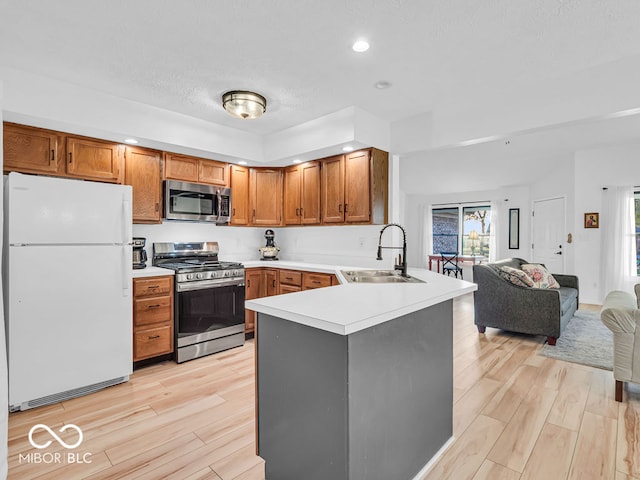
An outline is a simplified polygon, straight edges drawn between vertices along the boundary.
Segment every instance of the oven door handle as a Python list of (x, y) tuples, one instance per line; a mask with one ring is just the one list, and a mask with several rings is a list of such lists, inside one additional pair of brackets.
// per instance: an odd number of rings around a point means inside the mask
[(216, 279), (217, 280), (207, 281), (207, 280), (195, 282), (177, 283), (176, 286), (176, 291), (181, 292), (201, 290), (219, 287), (224, 286), (244, 286), (244, 280), (225, 280), (221, 281)]

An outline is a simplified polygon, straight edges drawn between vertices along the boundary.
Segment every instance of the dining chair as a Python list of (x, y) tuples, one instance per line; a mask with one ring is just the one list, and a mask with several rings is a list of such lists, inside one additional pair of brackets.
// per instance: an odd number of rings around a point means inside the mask
[(458, 277), (458, 273), (460, 273), (460, 278), (463, 279), (463, 270), (459, 263), (458, 252), (440, 252), (441, 258), (443, 275), (445, 271), (448, 276), (453, 272), (456, 278)]

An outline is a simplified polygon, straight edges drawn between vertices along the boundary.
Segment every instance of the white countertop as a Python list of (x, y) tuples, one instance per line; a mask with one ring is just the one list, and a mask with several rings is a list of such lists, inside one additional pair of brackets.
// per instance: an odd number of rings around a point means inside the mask
[(343, 269), (346, 270), (355, 269), (351, 267), (310, 263), (295, 261), (280, 261), (282, 260), (271, 261), (251, 260), (253, 261), (246, 261), (242, 262), (245, 268), (276, 268), (298, 270), (335, 274), (337, 270)]
[(132, 278), (137, 278), (159, 276), (173, 275), (176, 273), (172, 270), (148, 265), (145, 269), (132, 269)]
[(408, 274), (427, 283), (385, 284), (364, 284), (346, 283), (339, 270), (356, 270), (352, 267), (345, 267), (307, 264), (299, 262), (263, 262), (245, 262), (245, 267), (256, 266), (264, 266), (333, 273), (337, 275), (341, 285), (245, 301), (246, 307), (252, 310), (342, 335), (348, 335), (369, 328), (387, 321), (425, 308), (476, 290), (476, 284), (446, 276), (423, 269), (408, 269)]

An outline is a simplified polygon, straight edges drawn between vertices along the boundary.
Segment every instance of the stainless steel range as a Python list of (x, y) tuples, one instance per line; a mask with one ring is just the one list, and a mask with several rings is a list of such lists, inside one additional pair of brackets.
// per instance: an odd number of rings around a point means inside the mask
[(244, 302), (245, 293), (244, 267), (241, 263), (218, 262), (219, 247), (217, 242), (185, 242), (183, 243), (153, 243), (153, 266), (175, 270), (175, 331), (176, 359), (178, 363), (214, 353), (244, 344), (245, 318)]

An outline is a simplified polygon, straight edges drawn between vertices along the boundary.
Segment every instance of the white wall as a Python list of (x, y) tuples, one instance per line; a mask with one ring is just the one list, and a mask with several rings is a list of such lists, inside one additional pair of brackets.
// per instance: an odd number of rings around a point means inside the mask
[(218, 226), (214, 224), (172, 221), (166, 221), (162, 224), (152, 225), (133, 225), (133, 237), (143, 237), (147, 238), (146, 249), (149, 259), (147, 266), (152, 265), (153, 243), (159, 242), (218, 241), (220, 249), (219, 260), (228, 261), (246, 261), (259, 259), (258, 248), (264, 245), (264, 228), (246, 227)]
[[(3, 325), (0, 329), (0, 478), (6, 478), (8, 470), (8, 376), (6, 358), (6, 350), (4, 314), (4, 304), (2, 287), (0, 284), (0, 321)], [(2, 130), (3, 83), (0, 79), (0, 133)], [(2, 218), (3, 212), (3, 202), (4, 198), (3, 187), (3, 182), (0, 182), (0, 218)], [(0, 248), (4, 239), (3, 226), (3, 222), (0, 220)], [(2, 139), (0, 136), (0, 168), (3, 164), (3, 156)]]
[(575, 261), (575, 271), (580, 279), (580, 302), (601, 304), (606, 293), (602, 291), (600, 266), (601, 254), (601, 229), (584, 229), (583, 214), (589, 212), (602, 212), (603, 187), (620, 186), (640, 186), (640, 143), (631, 145), (616, 146), (578, 151), (575, 155), (575, 176), (574, 180), (575, 198), (575, 210), (573, 218)]
[[(565, 257), (565, 267), (564, 272), (574, 274), (575, 272), (575, 239), (576, 235), (575, 218), (575, 191), (574, 187), (575, 169), (574, 154), (565, 154), (557, 159), (554, 171), (531, 185), (531, 202), (552, 198), (563, 197), (566, 199), (565, 208), (566, 208), (565, 215), (566, 220), (563, 250)], [(571, 233), (573, 238), (572, 244), (567, 242), (568, 234)], [(532, 238), (530, 232), (527, 243), (531, 244)]]

